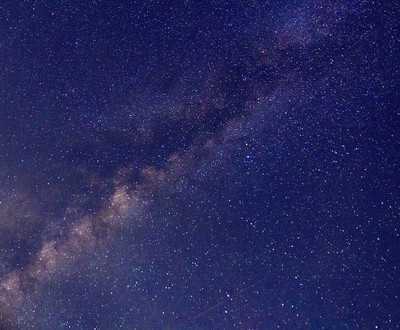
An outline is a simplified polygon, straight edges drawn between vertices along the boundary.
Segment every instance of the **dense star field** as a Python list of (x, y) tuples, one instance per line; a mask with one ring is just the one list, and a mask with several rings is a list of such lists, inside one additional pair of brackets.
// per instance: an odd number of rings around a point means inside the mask
[(120, 1), (6, 0), (0, 3), (0, 329), (224, 328), (394, 328), (400, 324), (400, 226), (399, 222), (400, 200), (400, 4), (395, 1), (249, 1)]

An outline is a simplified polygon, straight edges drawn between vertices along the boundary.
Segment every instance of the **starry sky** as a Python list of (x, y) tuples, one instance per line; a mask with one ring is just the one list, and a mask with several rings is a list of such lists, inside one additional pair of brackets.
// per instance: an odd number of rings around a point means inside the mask
[(400, 4), (395, 1), (276, 1), (243, 0), (207, 1), (4, 0), (0, 5), (0, 329), (15, 329), (250, 328), (393, 328), (400, 323), (400, 269), (398, 252), (400, 248)]

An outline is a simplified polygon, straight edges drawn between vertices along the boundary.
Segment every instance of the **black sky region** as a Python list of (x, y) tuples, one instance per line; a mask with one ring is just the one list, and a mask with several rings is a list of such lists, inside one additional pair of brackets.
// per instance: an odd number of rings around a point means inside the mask
[(400, 4), (395, 1), (249, 1), (120, 1), (6, 0), (0, 3), (0, 329), (256, 328), (260, 329), (377, 328), (392, 329), (400, 324), (399, 234), (400, 188), (399, 158)]

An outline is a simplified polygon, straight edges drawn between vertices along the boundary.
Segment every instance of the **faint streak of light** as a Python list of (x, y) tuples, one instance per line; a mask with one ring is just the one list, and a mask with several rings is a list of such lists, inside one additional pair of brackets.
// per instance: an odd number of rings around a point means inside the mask
[(215, 309), (226, 302), (230, 301), (235, 297), (239, 295), (258, 284), (266, 279), (264, 278), (263, 278), (244, 288), (231, 296), (228, 295), (228, 298), (223, 299), (223, 300), (218, 303), (214, 305), (208, 309), (195, 316), (192, 320), (193, 321), (197, 320), (197, 319)]

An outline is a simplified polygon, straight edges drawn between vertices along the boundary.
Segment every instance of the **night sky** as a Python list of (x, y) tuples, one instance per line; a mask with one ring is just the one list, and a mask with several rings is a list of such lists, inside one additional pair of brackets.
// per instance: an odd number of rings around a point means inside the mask
[(313, 329), (395, 328), (400, 322), (400, 3), (396, 1), (277, 1), (208, 1), (1, 0), (0, 8), (0, 329), (256, 328)]

